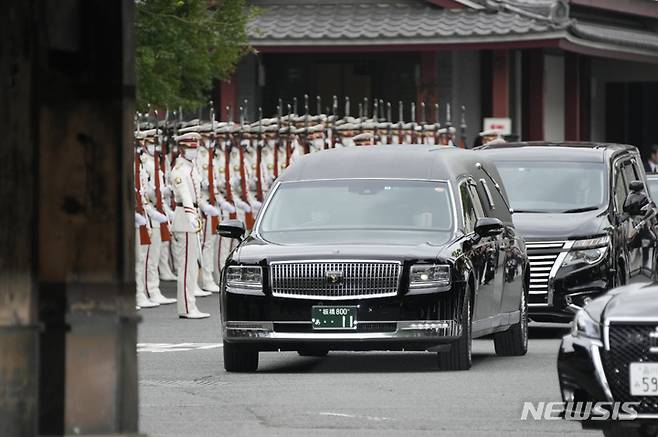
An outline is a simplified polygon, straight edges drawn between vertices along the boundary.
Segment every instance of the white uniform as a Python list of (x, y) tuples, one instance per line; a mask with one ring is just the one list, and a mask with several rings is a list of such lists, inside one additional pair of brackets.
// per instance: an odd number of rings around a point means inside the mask
[(202, 313), (197, 309), (194, 292), (198, 279), (200, 250), (199, 232), (201, 228), (201, 221), (198, 206), (200, 200), (201, 178), (193, 162), (180, 156), (171, 174), (171, 183), (177, 203), (172, 224), (172, 231), (176, 237), (176, 242), (180, 245), (183, 255), (177, 268), (178, 274), (178, 313), (181, 318), (208, 318), (210, 314)]
[[(147, 297), (153, 302), (161, 304), (168, 304), (175, 303), (176, 299), (168, 298), (162, 295), (160, 288), (160, 280), (158, 268), (160, 261), (160, 255), (162, 242), (160, 228), (162, 223), (168, 223), (167, 216), (159, 212), (156, 207), (158, 199), (156, 198), (155, 183), (155, 168), (153, 156), (144, 152), (141, 156), (143, 170), (142, 174), (147, 177), (142, 186), (148, 203), (143, 206), (147, 214), (151, 231), (151, 243), (148, 248), (145, 259), (145, 292)], [(159, 173), (160, 183), (160, 187), (164, 186), (164, 178)]]
[[(175, 281), (177, 278), (174, 272), (175, 266), (170, 241), (163, 241), (161, 245), (159, 265), (158, 268), (161, 281)], [(165, 212), (171, 222), (173, 219), (174, 213), (170, 206), (173, 195), (168, 183), (160, 187), (161, 188), (163, 199), (163, 205)], [(169, 156), (166, 156), (164, 165), (165, 171), (163, 175), (163, 181), (169, 181), (169, 178), (171, 170), (171, 161)]]
[[(150, 235), (151, 233), (148, 219), (145, 214), (141, 215), (135, 212), (135, 226), (136, 230), (135, 243), (135, 271), (136, 293), (136, 304), (138, 308), (147, 308), (159, 306), (159, 303), (151, 301), (146, 293), (146, 266), (147, 254), (150, 248), (150, 243), (146, 244), (141, 243), (138, 229), (142, 226), (146, 226)], [(142, 204), (146, 210), (147, 202), (143, 188), (147, 182), (141, 162), (135, 164), (140, 166), (140, 183), (142, 187), (140, 192), (135, 192), (136, 196), (140, 196)]]
[(215, 247), (217, 243), (217, 234), (213, 232), (212, 225), (212, 217), (221, 215), (219, 209), (209, 203), (210, 184), (209, 177), (210, 155), (209, 150), (204, 147), (199, 147), (197, 155), (196, 163), (199, 170), (201, 179), (201, 193), (199, 206), (203, 215), (203, 229), (201, 239), (201, 268), (199, 280), (199, 285), (203, 291), (219, 293), (219, 287), (215, 282), (213, 274), (215, 266)]

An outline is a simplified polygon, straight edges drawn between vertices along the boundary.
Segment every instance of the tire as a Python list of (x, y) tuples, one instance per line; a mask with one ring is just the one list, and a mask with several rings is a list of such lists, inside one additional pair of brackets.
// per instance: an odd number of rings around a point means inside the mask
[(512, 325), (508, 330), (494, 334), (494, 343), (495, 351), (498, 356), (521, 356), (526, 355), (528, 347), (528, 308), (525, 290), (523, 290), (520, 305), (520, 321), (516, 324)]
[(314, 347), (308, 347), (310, 348), (306, 348), (298, 350), (298, 352), (299, 356), (308, 357), (324, 357), (328, 355), (329, 350), (324, 348)]
[(224, 342), (223, 345), (224, 367), (227, 372), (254, 372), (258, 369), (259, 354), (257, 350), (247, 348), (243, 345), (235, 344)]
[(470, 295), (466, 294), (464, 298), (464, 306), (461, 319), (463, 328), (461, 337), (456, 341), (452, 343), (449, 351), (437, 353), (437, 362), (440, 370), (449, 371), (457, 371), (470, 370), (472, 363), (472, 324)]

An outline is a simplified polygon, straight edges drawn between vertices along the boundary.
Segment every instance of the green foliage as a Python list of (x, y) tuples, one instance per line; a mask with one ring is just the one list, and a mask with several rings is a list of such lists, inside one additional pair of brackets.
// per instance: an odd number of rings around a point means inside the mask
[(159, 106), (194, 108), (205, 104), (214, 79), (225, 79), (229, 77), (241, 57), (250, 51), (246, 28), (247, 21), (256, 13), (255, 9), (247, 6), (245, 0), (136, 0), (136, 31), (137, 107), (143, 111), (148, 103)]

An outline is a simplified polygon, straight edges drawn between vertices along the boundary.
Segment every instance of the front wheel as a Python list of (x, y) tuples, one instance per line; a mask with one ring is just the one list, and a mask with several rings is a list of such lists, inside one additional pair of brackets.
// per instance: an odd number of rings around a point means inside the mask
[(253, 372), (257, 370), (259, 358), (257, 350), (248, 348), (243, 345), (235, 344), (224, 342), (223, 345), (224, 367), (227, 372)]
[(522, 356), (527, 353), (528, 343), (528, 308), (526, 295), (525, 291), (522, 290), (520, 306), (520, 319), (518, 323), (511, 326), (508, 330), (494, 334), (494, 345), (496, 354), (500, 356)]
[(468, 293), (464, 298), (465, 301), (461, 319), (462, 323), (462, 335), (458, 340), (451, 344), (450, 350), (445, 352), (438, 352), (437, 360), (439, 369), (448, 371), (453, 370), (470, 370), (472, 363), (472, 330), (471, 303)]

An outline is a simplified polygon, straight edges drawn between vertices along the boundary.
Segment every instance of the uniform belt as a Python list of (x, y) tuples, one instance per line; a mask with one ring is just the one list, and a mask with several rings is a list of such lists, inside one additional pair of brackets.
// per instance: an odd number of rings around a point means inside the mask
[[(184, 207), (183, 203), (178, 203), (177, 201), (176, 206), (180, 207)], [(192, 205), (196, 208), (199, 206), (197, 205), (199, 204), (195, 203)]]

